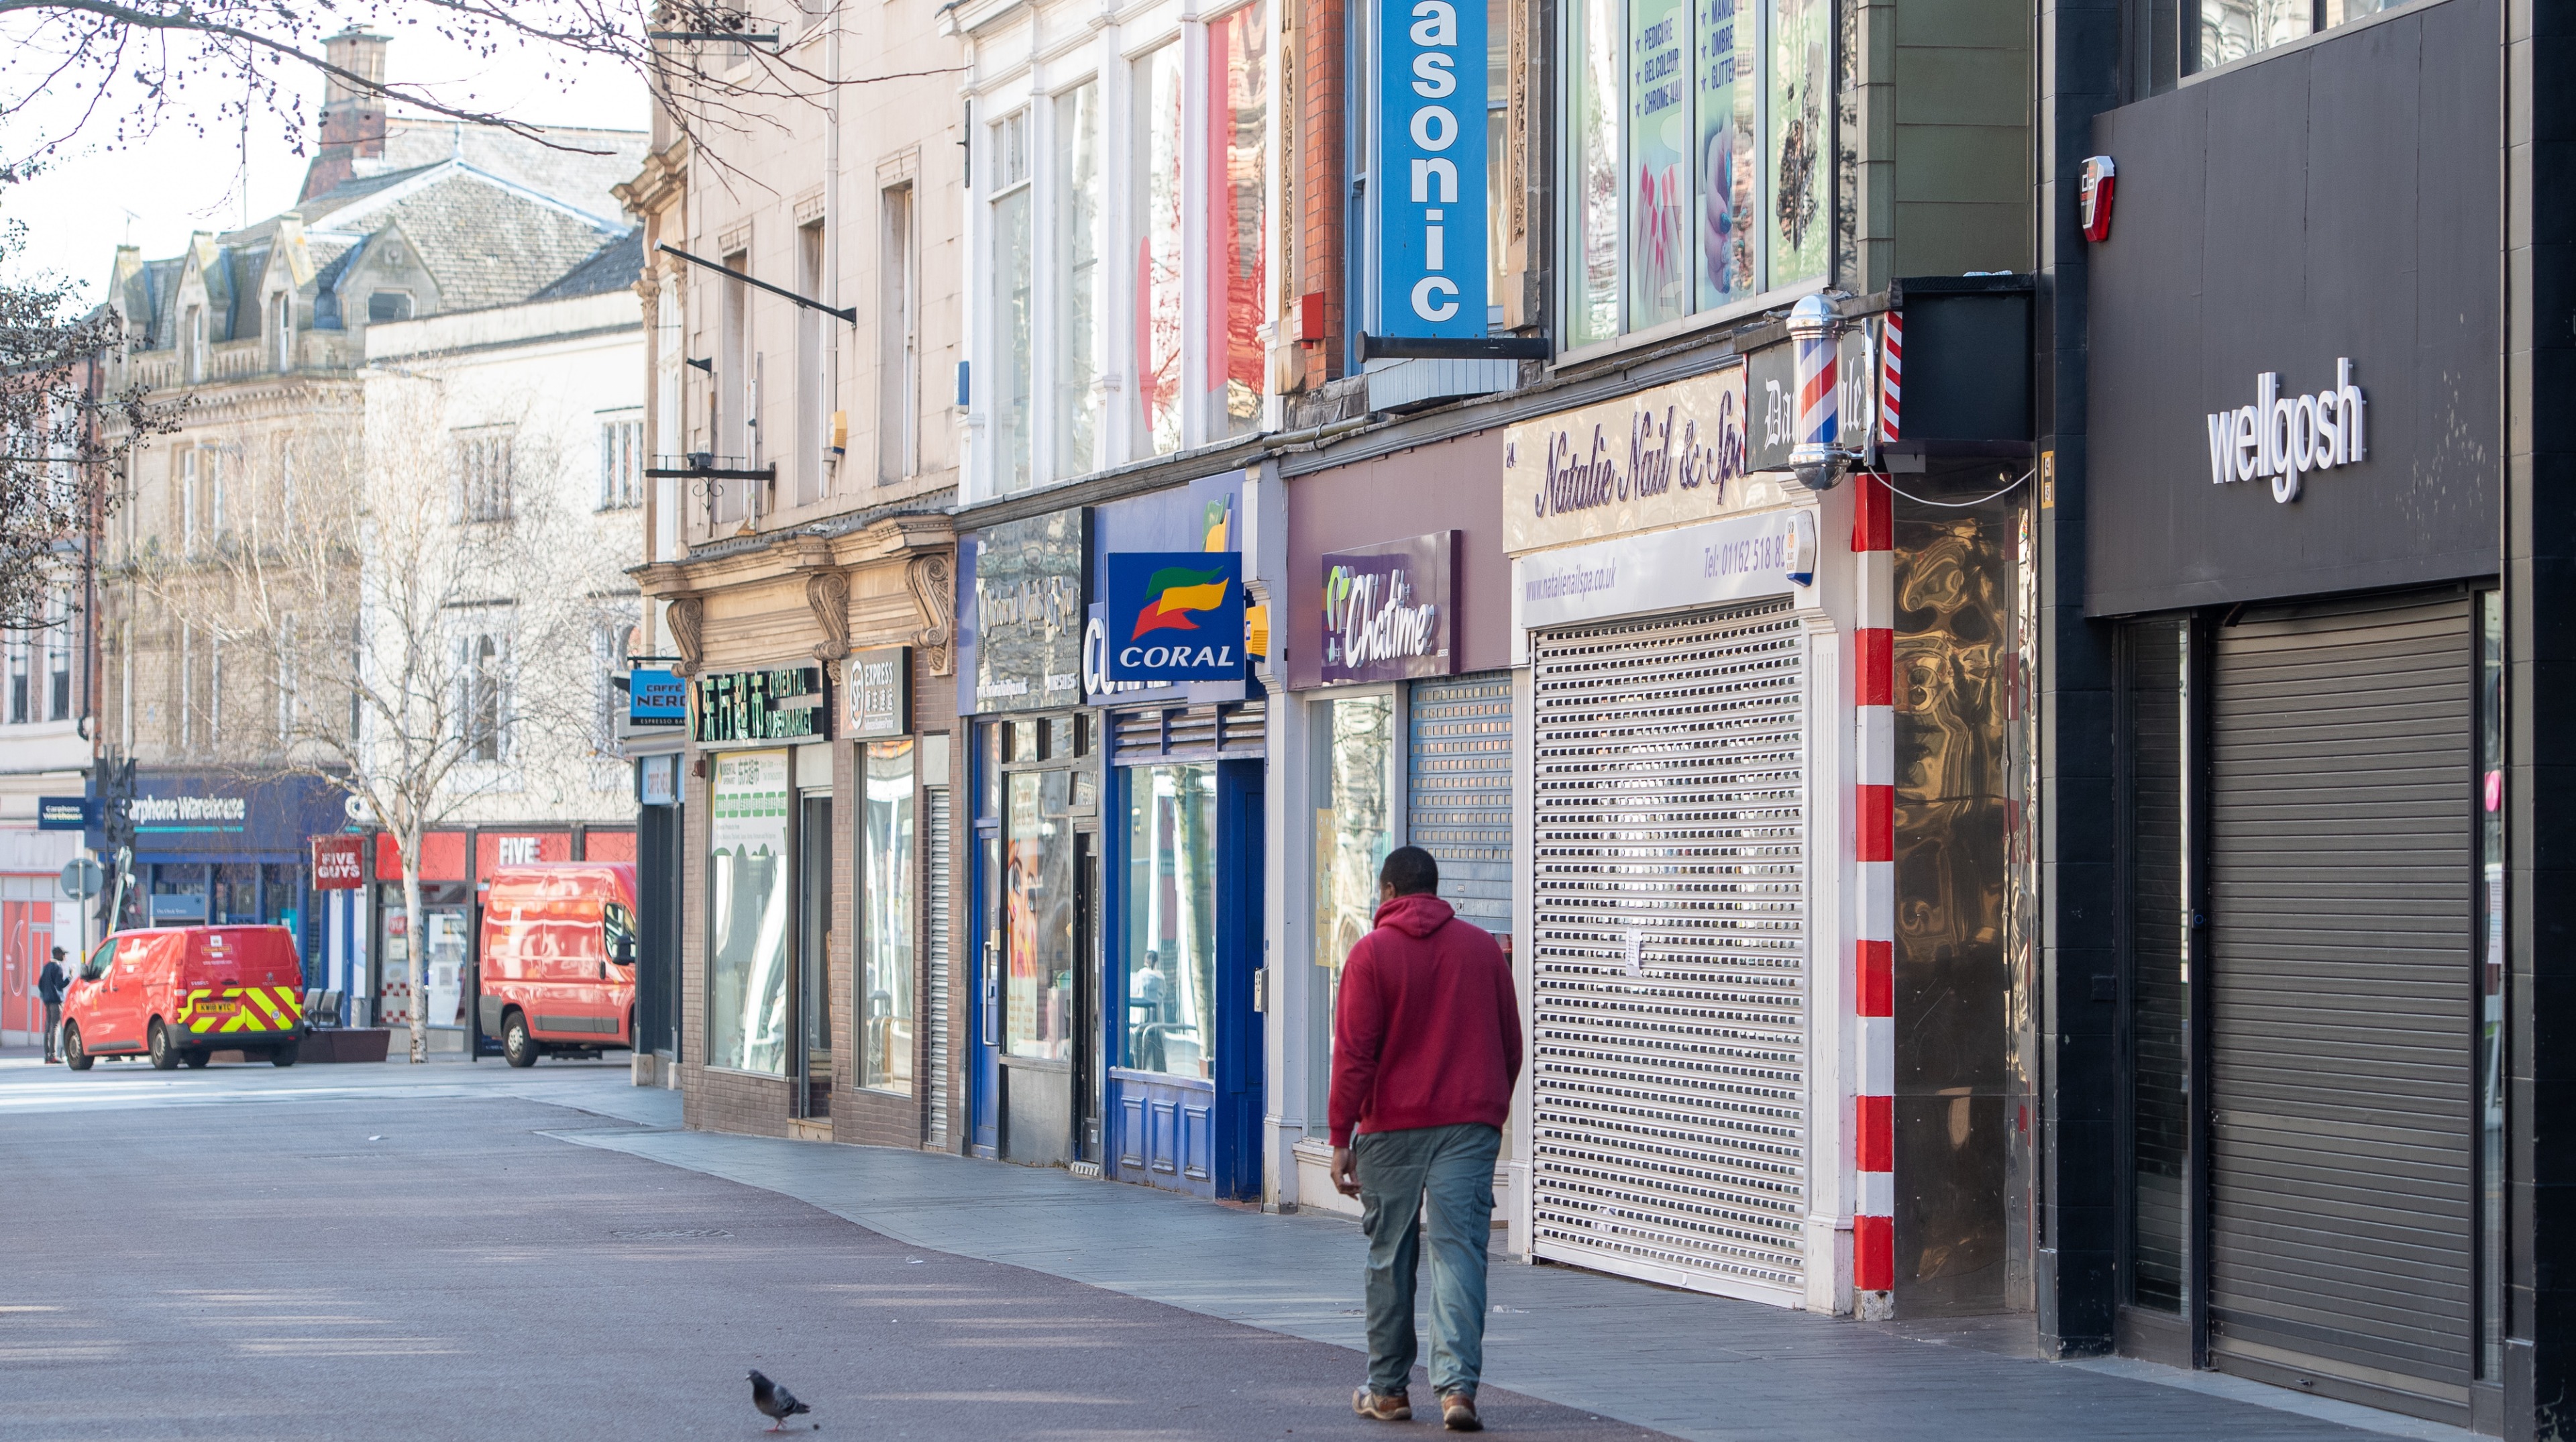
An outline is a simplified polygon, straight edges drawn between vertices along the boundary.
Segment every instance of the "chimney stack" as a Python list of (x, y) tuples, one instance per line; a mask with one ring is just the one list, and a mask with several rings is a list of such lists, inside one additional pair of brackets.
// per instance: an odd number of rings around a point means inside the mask
[(298, 202), (326, 192), (354, 176), (356, 159), (382, 157), (386, 132), (386, 105), (381, 93), (371, 88), (383, 84), (389, 37), (352, 29), (325, 40), (325, 60), (354, 79), (329, 73), (320, 120), (319, 142)]

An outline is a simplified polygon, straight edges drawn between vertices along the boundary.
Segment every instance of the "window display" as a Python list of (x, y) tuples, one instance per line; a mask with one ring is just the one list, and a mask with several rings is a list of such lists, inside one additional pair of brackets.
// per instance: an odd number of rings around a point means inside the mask
[(721, 754), (712, 759), (708, 868), (707, 1066), (779, 1075), (785, 1073), (788, 885), (789, 757), (785, 751)]
[[(1003, 1012), (1005, 1050), (1010, 1056), (1064, 1061), (1072, 1056), (1074, 975), (1072, 845), (1066, 814), (1070, 791), (1070, 771), (1018, 772), (1009, 775), (1004, 890), (1006, 945)], [(1014, 724), (1013, 732), (1034, 734), (1035, 727)]]
[(1216, 767), (1208, 764), (1137, 767), (1129, 771), (1125, 942), (1126, 990), (1122, 1065), (1134, 1069), (1203, 1079), (1211, 1077), (1216, 953), (1215, 910)]
[(1314, 925), (1316, 980), (1311, 1026), (1316, 1096), (1309, 1113), (1320, 1131), (1325, 1113), (1321, 1096), (1330, 1076), (1331, 1032), (1342, 969), (1351, 949), (1374, 928), (1379, 869), (1394, 843), (1401, 792), (1403, 758), (1392, 695), (1378, 695), (1316, 702), (1315, 815)]
[(910, 1094), (914, 1076), (916, 876), (914, 741), (906, 739), (868, 743), (861, 748), (859, 981), (861, 986), (861, 1086)]

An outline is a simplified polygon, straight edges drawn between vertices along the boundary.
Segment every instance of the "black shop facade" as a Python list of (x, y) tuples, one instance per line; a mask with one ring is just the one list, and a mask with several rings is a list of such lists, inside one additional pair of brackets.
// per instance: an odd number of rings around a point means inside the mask
[(2116, 1000), (2116, 1337), (2121, 1351), (2496, 1432), (2502, 1424), (2506, 1286), (2499, 372), (2496, 4), (2443, 0), (2268, 54), (2096, 119), (2092, 142), (2117, 164), (2116, 212), (2087, 257), (2091, 272), (2085, 614), (2113, 640), (2114, 803), (2083, 824), (2064, 806), (2059, 857), (2092, 848), (2116, 868), (2113, 977), (2096, 977), (2091, 995)]

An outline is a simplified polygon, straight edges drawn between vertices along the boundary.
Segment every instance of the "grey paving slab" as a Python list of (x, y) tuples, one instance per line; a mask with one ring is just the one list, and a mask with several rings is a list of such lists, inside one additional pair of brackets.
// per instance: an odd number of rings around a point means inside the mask
[[(1492, 1279), (1486, 1374), (1489, 1384), (1692, 1439), (1978, 1439), (1982, 1442), (2056, 1442), (2060, 1439), (2364, 1439), (2388, 1436), (2466, 1442), (2467, 1432), (2234, 1380), (2122, 1361), (2052, 1364), (1897, 1326), (1864, 1325), (1647, 1285), (1575, 1269), (1498, 1260)], [(1362, 1241), (1352, 1223), (1322, 1215), (1277, 1216), (1042, 1170), (931, 1154), (700, 1133), (607, 1130), (567, 1133), (565, 1138), (786, 1194), (923, 1250), (999, 1262), (1290, 1336), (1357, 1350), (1363, 1346), (1359, 1276)]]

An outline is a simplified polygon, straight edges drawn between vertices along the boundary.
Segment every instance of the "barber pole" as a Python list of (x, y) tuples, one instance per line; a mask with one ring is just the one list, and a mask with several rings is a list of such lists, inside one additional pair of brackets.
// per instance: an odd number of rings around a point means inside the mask
[[(1811, 297), (1797, 308), (1802, 314), (1812, 303), (1818, 316), (1793, 315), (1799, 400), (1796, 438), (1793, 448), (1793, 461), (1812, 452), (1820, 459), (1838, 443), (1838, 345), (1830, 314), (1820, 302)], [(1803, 329), (1797, 322), (1811, 318), (1815, 324)]]
[(1902, 326), (1901, 311), (1891, 310), (1884, 315), (1881, 354), (1881, 388), (1879, 442), (1883, 446), (1900, 440), (1899, 418), (1901, 391), (1902, 353)]

